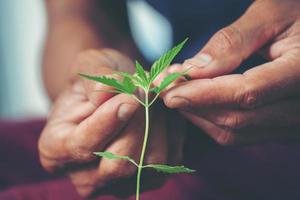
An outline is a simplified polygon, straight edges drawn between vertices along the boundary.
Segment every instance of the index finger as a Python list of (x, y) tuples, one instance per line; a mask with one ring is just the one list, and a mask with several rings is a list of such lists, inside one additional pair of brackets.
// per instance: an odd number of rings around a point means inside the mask
[(271, 62), (260, 65), (247, 71), (243, 74), (226, 75), (211, 79), (202, 79), (183, 82), (172, 88), (165, 94), (164, 99), (167, 106), (171, 108), (180, 108), (190, 106), (204, 107), (217, 106), (225, 106), (230, 107), (250, 109), (275, 100), (299, 93), (300, 75), (300, 67), (299, 69), (300, 59), (296, 55), (300, 55), (298, 51), (284, 56)]
[(101, 150), (116, 136), (129, 121), (140, 107), (139, 103), (137, 102), (131, 97), (125, 94), (120, 94), (113, 97), (104, 103), (96, 109), (94, 113), (85, 119), (74, 129), (73, 134), (69, 135), (65, 142), (65, 144), (68, 150), (71, 160), (78, 160), (85, 161), (89, 160), (93, 157), (92, 152), (96, 151)]
[[(88, 50), (81, 53), (78, 58), (74, 64), (75, 73), (81, 73), (94, 76), (101, 75), (112, 76), (117, 79), (120, 78), (114, 73), (117, 71), (125, 71), (130, 72), (134, 68), (132, 63), (129, 59), (118, 52), (114, 50), (110, 49), (104, 49), (100, 50)], [(83, 83), (87, 96), (91, 102), (97, 107), (99, 106), (113, 96), (113, 94), (105, 92), (101, 92), (101, 90), (105, 91), (106, 90), (111, 90), (112, 88), (108, 86), (93, 81), (82, 79)]]

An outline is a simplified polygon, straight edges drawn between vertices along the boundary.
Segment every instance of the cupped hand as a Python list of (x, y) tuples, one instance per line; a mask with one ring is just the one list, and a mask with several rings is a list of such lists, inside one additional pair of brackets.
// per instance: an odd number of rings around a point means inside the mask
[[(166, 105), (171, 108), (178, 108), (185, 117), (203, 130), (219, 143), (224, 145), (233, 144), (266, 141), (277, 139), (290, 139), (299, 137), (300, 121), (300, 14), (300, 1), (290, 0), (285, 1), (277, 0), (260, 0), (254, 2), (240, 18), (232, 24), (217, 32), (197, 55), (187, 60), (181, 65), (176, 65), (170, 68), (168, 72), (180, 71), (192, 67), (188, 73), (192, 80), (179, 83), (167, 91), (163, 96)], [(269, 60), (265, 63), (254, 67), (241, 74), (231, 74), (246, 58), (255, 53), (259, 53)]]
[[(39, 141), (40, 160), (44, 168), (50, 171), (54, 171), (58, 169), (64, 170), (68, 174), (79, 193), (84, 196), (88, 196), (99, 188), (114, 180), (131, 176), (135, 173), (136, 167), (127, 161), (123, 160), (110, 160), (103, 158), (99, 160), (93, 153), (99, 151), (108, 151), (118, 155), (124, 155), (129, 156), (138, 162), (144, 134), (144, 113), (139, 104), (131, 97), (125, 94), (119, 94), (115, 95), (98, 91), (108, 89), (106, 86), (90, 81), (81, 79), (76, 74), (79, 72), (94, 75), (102, 75), (111, 74), (117, 71), (133, 72), (133, 64), (128, 58), (114, 50), (106, 49), (102, 50), (89, 50), (80, 54), (74, 64), (70, 73), (74, 74), (68, 86), (55, 102)], [(172, 127), (168, 125), (168, 122), (165, 117), (166, 113), (161, 108), (154, 110), (148, 147), (145, 159), (145, 163), (172, 163), (177, 162), (181, 159), (181, 155), (183, 140), (183, 127), (181, 123), (173, 123)], [(171, 120), (177, 120), (175, 115)], [(172, 138), (167, 135), (172, 133)]]

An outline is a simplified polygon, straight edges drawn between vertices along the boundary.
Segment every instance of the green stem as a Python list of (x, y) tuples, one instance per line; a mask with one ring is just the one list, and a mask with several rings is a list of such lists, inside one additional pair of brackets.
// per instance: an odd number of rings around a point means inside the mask
[(131, 97), (132, 97), (142, 105), (145, 107), (146, 107), (145, 103), (137, 97), (135, 95), (131, 95)]
[(145, 128), (143, 144), (140, 158), (138, 168), (137, 177), (136, 194), (136, 200), (139, 200), (140, 192), (140, 185), (141, 175), (143, 167), (143, 163), (146, 149), (149, 132), (149, 102), (148, 91), (146, 91), (145, 94)]
[(159, 97), (160, 93), (156, 94), (156, 95), (153, 99), (149, 104), (149, 107), (155, 102), (158, 97)]

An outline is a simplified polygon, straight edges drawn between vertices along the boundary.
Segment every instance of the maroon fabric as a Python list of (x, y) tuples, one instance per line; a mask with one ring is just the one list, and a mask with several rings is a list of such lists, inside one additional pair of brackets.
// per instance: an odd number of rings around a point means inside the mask
[[(184, 199), (191, 200), (235, 200), (246, 199), (265, 200), (300, 199), (299, 181), (300, 175), (300, 145), (297, 143), (287, 142), (263, 144), (241, 147), (220, 147), (214, 143), (196, 129), (191, 128), (188, 139), (185, 151), (185, 164), (193, 168), (197, 169), (197, 173), (192, 175), (185, 174), (172, 176), (166, 181), (162, 187), (142, 193), (141, 199), (146, 200), (180, 200)], [(37, 140), (45, 121), (39, 120), (28, 122), (0, 122), (0, 200), (67, 200), (81, 200), (74, 188), (67, 178), (47, 174), (42, 169), (38, 161), (37, 146)], [(104, 194), (104, 192), (96, 197), (97, 200), (114, 200), (121, 199), (113, 195)], [(133, 195), (127, 199), (133, 200), (135, 195)], [(114, 191), (115, 194), (120, 191)]]

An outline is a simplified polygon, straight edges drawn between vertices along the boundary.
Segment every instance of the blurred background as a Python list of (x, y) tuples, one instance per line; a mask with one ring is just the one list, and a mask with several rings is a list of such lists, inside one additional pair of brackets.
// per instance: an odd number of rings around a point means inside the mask
[[(43, 43), (46, 31), (46, 12), (43, 0), (28, 0), (24, 1), (16, 0), (0, 0), (0, 95), (0, 118), (9, 119), (26, 119), (42, 117), (46, 116), (49, 106), (49, 101), (43, 87), (41, 72), (42, 53)], [(128, 15), (134, 39), (140, 49), (148, 60), (153, 60), (158, 57), (172, 46), (172, 29), (170, 23), (144, 0), (137, 1), (128, 1), (127, 6), (129, 13)]]
[(10, 118), (17, 119), (42, 117), (46, 115), (48, 108), (48, 100), (43, 87), (41, 75), (41, 56), (43, 40), (46, 30), (46, 15), (43, 0), (28, 0), (24, 1), (16, 0), (0, 0), (0, 85), (0, 117), (5, 119)]

